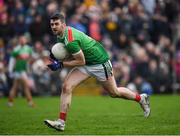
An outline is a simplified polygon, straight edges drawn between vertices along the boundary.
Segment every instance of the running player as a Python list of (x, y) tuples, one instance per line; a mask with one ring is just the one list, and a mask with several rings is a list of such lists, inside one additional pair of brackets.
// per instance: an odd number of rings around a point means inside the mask
[(140, 104), (144, 112), (144, 116), (147, 117), (150, 115), (150, 109), (148, 95), (144, 94), (139, 95), (135, 93), (127, 88), (123, 87), (117, 87), (113, 73), (112, 66), (108, 55), (106, 51), (101, 44), (96, 41), (90, 37), (79, 31), (71, 27), (66, 26), (65, 18), (61, 13), (56, 13), (51, 16), (50, 23), (51, 28), (54, 34), (57, 36), (58, 42), (61, 42), (65, 44), (68, 51), (72, 54), (73, 58), (72, 60), (65, 61), (61, 62), (57, 60), (53, 57), (52, 52), (50, 55), (53, 61), (48, 66), (51, 70), (55, 71), (64, 67), (74, 67), (67, 76), (64, 81), (62, 89), (60, 107), (59, 119), (55, 121), (45, 120), (45, 124), (57, 130), (63, 131), (65, 128), (65, 124), (67, 113), (71, 103), (72, 93), (73, 89), (82, 82), (87, 79), (91, 76), (96, 78), (101, 84), (105, 90), (109, 93), (111, 97), (115, 98), (116, 97), (136, 101)]

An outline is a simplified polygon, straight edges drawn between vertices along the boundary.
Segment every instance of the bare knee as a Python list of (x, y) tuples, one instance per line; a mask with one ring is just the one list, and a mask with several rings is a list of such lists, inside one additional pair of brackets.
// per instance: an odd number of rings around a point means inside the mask
[(62, 87), (62, 93), (66, 94), (70, 94), (72, 92), (73, 86), (69, 84), (65, 83), (64, 83)]
[(122, 96), (120, 91), (116, 90), (114, 90), (108, 94), (110, 94), (110, 97), (115, 98), (120, 98)]
[(106, 89), (105, 87), (105, 89), (108, 93), (110, 97), (115, 98), (119, 97), (118, 90), (114, 89), (109, 90), (111, 89)]
[(115, 98), (117, 98), (117, 95), (116, 94), (112, 94), (111, 92), (110, 97)]
[(119, 97), (118, 96), (118, 93), (115, 91), (111, 92), (109, 92), (110, 97), (115, 98)]

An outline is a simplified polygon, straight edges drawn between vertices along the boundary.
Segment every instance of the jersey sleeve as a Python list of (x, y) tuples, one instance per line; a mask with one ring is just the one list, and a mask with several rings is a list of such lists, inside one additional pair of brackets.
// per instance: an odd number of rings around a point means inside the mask
[(29, 54), (32, 55), (33, 54), (33, 50), (30, 46), (29, 48)]
[(14, 49), (11, 53), (11, 57), (12, 57), (16, 58), (18, 54), (18, 50)]
[(74, 55), (79, 53), (81, 49), (79, 45), (78, 41), (73, 41), (69, 43), (66, 45), (66, 48), (70, 54)]

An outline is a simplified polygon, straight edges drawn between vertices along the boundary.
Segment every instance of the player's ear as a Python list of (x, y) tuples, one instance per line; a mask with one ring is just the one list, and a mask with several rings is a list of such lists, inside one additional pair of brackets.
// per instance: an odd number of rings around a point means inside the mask
[(66, 23), (63, 23), (63, 27), (65, 28), (66, 27)]

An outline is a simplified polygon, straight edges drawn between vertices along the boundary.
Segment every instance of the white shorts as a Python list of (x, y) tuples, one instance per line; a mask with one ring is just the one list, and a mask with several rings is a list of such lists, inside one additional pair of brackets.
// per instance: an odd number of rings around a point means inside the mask
[(14, 79), (27, 79), (28, 77), (26, 72), (24, 71), (20, 72), (14, 72), (13, 75)]
[(96, 78), (96, 79), (100, 81), (104, 81), (108, 80), (109, 77), (113, 75), (112, 66), (111, 62), (108, 60), (108, 61), (102, 64), (99, 64), (88, 66), (87, 65), (78, 67), (76, 68), (82, 72), (82, 73), (87, 74), (91, 76)]

